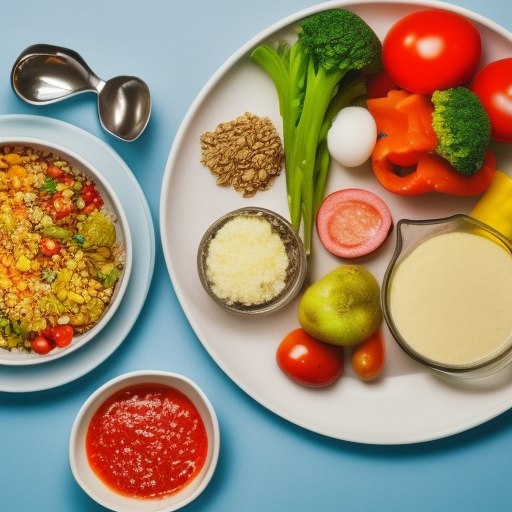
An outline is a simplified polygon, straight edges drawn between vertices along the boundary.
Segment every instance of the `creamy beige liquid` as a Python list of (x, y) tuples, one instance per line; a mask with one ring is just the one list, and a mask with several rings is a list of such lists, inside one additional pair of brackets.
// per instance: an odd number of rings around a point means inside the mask
[(441, 364), (464, 365), (485, 358), (500, 349), (512, 333), (512, 257), (503, 247), (484, 237), (468, 233), (448, 233), (431, 238), (419, 246), (398, 265), (390, 290), (390, 311), (395, 324), (402, 336), (416, 352)]

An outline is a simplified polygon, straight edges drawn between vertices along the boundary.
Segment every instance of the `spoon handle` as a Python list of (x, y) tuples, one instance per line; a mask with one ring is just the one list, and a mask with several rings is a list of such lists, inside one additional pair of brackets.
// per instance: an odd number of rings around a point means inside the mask
[(90, 68), (78, 53), (69, 49), (46, 44), (36, 44), (27, 48), (20, 54), (13, 67), (11, 75), (12, 86), (17, 95), (30, 104), (46, 104), (55, 102), (83, 92), (101, 89), (104, 83)]

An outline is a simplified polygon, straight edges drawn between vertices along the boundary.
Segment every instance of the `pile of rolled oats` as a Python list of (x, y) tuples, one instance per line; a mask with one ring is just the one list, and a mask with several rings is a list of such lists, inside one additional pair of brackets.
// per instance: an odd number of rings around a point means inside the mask
[(217, 177), (216, 185), (231, 186), (245, 197), (252, 197), (259, 191), (268, 190), (272, 185), (276, 177), (280, 174), (284, 161), (284, 152), (281, 139), (275, 127), (268, 117), (262, 118), (248, 112), (231, 121), (219, 124), (213, 132), (205, 132), (200, 139), (202, 155), (201, 163), (210, 170), (213, 175)]

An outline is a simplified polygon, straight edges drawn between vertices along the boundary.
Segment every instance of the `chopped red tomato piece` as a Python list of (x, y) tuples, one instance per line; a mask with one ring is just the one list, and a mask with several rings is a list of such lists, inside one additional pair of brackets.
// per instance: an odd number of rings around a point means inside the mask
[(60, 168), (54, 165), (50, 165), (47, 169), (47, 174), (52, 178), (57, 179), (63, 175), (64, 173)]
[(52, 256), (60, 253), (61, 247), (59, 243), (55, 240), (51, 238), (47, 237), (43, 237), (40, 244), (40, 249), (43, 254), (47, 256)]
[(94, 185), (87, 185), (83, 187), (81, 192), (81, 196), (84, 201), (86, 205), (82, 211), (85, 213), (89, 213), (95, 209), (99, 209), (104, 203), (101, 197), (99, 192)]
[(72, 199), (67, 197), (62, 196), (62, 194), (54, 194), (53, 201), (54, 217), (57, 221), (69, 215), (75, 211), (75, 205)]

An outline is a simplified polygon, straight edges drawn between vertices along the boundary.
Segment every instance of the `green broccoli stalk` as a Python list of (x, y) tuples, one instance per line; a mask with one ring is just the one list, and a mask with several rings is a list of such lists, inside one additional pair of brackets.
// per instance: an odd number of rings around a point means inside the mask
[(450, 89), (433, 92), (432, 101), (434, 105), (434, 111), (432, 115), (432, 126), (438, 138), (438, 145), (435, 151), (449, 162), (456, 170), (465, 175), (470, 176), (476, 174), (483, 164), (485, 154), (489, 147), (491, 139), (491, 129), (490, 118), (478, 97), (468, 89), (464, 87), (455, 87)]
[(317, 13), (303, 20), (298, 31), (298, 40), (291, 46), (282, 40), (275, 48), (263, 43), (254, 49), (250, 57), (269, 74), (277, 91), (283, 126), (283, 141), (285, 153), (285, 169), (289, 211), (292, 225), (298, 232), (303, 221), (303, 238), (306, 251), (310, 255), (312, 233), (316, 212), (323, 197), (330, 161), (325, 145), (326, 134), (337, 112), (365, 93), (364, 78), (365, 74), (375, 74), (381, 70), (381, 43), (374, 31), (357, 15), (344, 9), (333, 9)]

